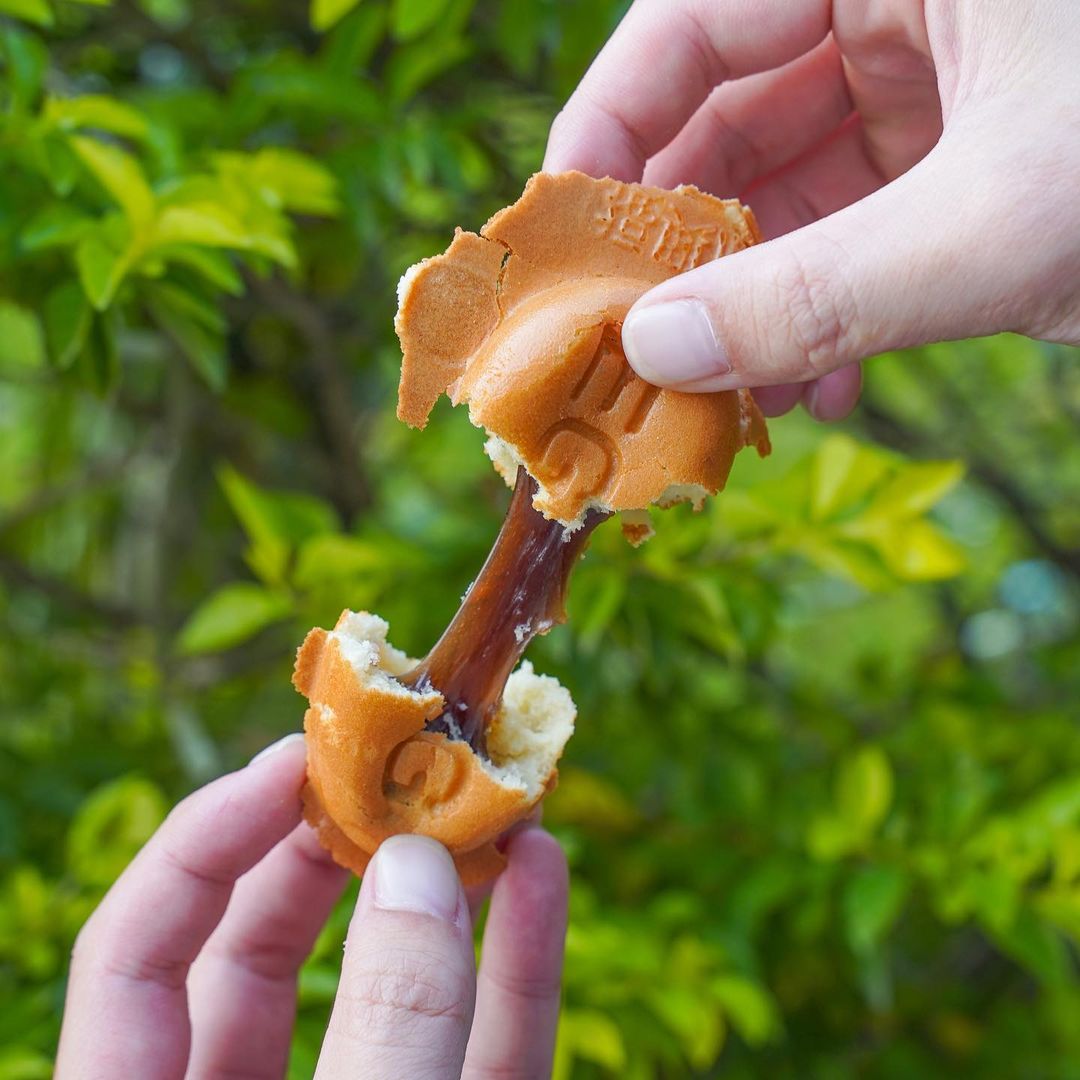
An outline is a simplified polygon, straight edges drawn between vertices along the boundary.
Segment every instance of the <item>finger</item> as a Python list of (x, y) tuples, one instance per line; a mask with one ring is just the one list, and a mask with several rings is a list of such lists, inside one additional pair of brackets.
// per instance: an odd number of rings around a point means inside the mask
[(818, 146), (773, 174), (758, 179), (745, 193), (744, 197), (753, 210), (763, 234), (768, 240), (784, 235), (836, 212), (863, 198), (882, 187), (886, 181), (867, 156), (861, 121), (853, 115)]
[(295, 1016), (297, 974), (351, 875), (335, 864), (307, 824), (300, 824), (237, 884), (224, 917), (193, 966), (187, 982), (193, 1035), (189, 1069), (191, 1076), (234, 1076), (280, 1078), (286, 1071)]
[(567, 916), (568, 873), (564, 854), (555, 839), (540, 829), (530, 828), (516, 834), (508, 847), (509, 865), (496, 883), (485, 931), (477, 994), (476, 1013), (463, 1076), (472, 1078), (506, 1076), (535, 1077), (550, 1076), (560, 1001), (560, 989)]
[(234, 883), (298, 824), (301, 814), (300, 791), (304, 776), (305, 758), (302, 736), (276, 745), (274, 754), (257, 758), (246, 768), (219, 779), (181, 802), (118, 880), (81, 932), (74, 948), (57, 1068), (57, 1076), (124, 1076), (183, 1077), (188, 1056), (190, 1036), (185, 983), (190, 966), (224, 912)]
[(449, 853), (433, 839), (414, 835), (399, 835), (384, 842), (369, 865), (349, 931), (339, 989), (316, 1072), (317, 1079), (395, 1076), (435, 1080), (460, 1074), (473, 1013), (475, 990), (474, 953), (466, 899)]
[(1036, 196), (1017, 189), (1005, 207), (1001, 193), (1011, 187), (985, 136), (978, 132), (970, 142), (946, 137), (927, 158), (897, 180), (847, 208), (788, 235), (710, 263), (657, 286), (638, 301), (625, 320), (622, 337), (628, 360), (644, 379), (690, 392), (806, 381), (878, 352), (934, 341), (992, 333), (1022, 323), (1033, 281), (1050, 288), (1059, 269), (1052, 245), (1032, 244), (1030, 235), (1039, 228)]
[(716, 88), (673, 140), (646, 163), (644, 183), (669, 188), (688, 183), (723, 197), (737, 196), (755, 179), (773, 172), (818, 144), (838, 127), (853, 109), (839, 52), (831, 36), (808, 53), (775, 70), (737, 80)]
[(670, 142), (718, 83), (783, 65), (813, 48), (829, 32), (831, 4), (826, 0), (811, 0), (798, 4), (783, 0), (639, 0), (631, 8), (553, 124), (544, 163), (546, 172), (578, 169), (595, 176), (608, 175), (621, 180), (640, 180), (646, 160)]
[(753, 396), (759, 408), (766, 417), (777, 417), (785, 414), (793, 409), (801, 399), (805, 388), (803, 384), (793, 383), (779, 385), (758, 387), (753, 388)]
[(819, 421), (830, 422), (841, 420), (853, 410), (860, 396), (862, 384), (862, 368), (860, 363), (851, 363), (806, 384), (802, 396), (803, 403), (808, 413)]
[[(543, 809), (542, 803), (537, 803), (527, 816), (519, 821), (497, 839), (496, 846), (500, 851), (505, 853), (514, 837), (521, 831), (537, 827), (542, 823)], [(466, 887), (465, 891), (468, 902), (472, 924), (476, 927), (484, 904), (491, 895), (496, 878), (478, 885)]]

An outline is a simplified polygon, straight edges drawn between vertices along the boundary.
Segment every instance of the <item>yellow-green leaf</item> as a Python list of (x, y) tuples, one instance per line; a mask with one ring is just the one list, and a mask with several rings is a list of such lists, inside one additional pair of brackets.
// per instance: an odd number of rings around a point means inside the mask
[(849, 436), (838, 434), (825, 438), (812, 459), (810, 501), (810, 515), (813, 520), (822, 521), (840, 510), (854, 505), (869, 492), (888, 470), (888, 462), (884, 455), (860, 444)]
[(154, 197), (140, 164), (134, 157), (119, 148), (85, 136), (71, 136), (70, 144), (82, 162), (125, 213), (135, 233), (139, 234), (148, 228), (154, 216), (155, 208)]
[(841, 820), (867, 835), (874, 831), (887, 814), (892, 801), (893, 783), (892, 771), (887, 755), (878, 745), (866, 745), (847, 756), (841, 764), (837, 778), (835, 796), (836, 805)]
[(966, 560), (961, 548), (927, 520), (907, 520), (895, 523), (873, 542), (891, 571), (899, 578), (910, 581), (937, 580), (953, 577), (965, 568)]
[(103, 95), (86, 95), (73, 98), (47, 98), (42, 114), (46, 122), (63, 131), (74, 131), (86, 128), (98, 129), (133, 139), (144, 139), (148, 132), (148, 125), (143, 115), (134, 108), (113, 98)]
[(87, 296), (96, 310), (103, 311), (111, 304), (116, 292), (128, 269), (128, 259), (125, 252), (118, 250), (111, 242), (111, 237), (101, 228), (85, 232), (75, 249), (75, 261), (80, 281)]
[(11, 372), (29, 371), (40, 368), (44, 364), (46, 355), (43, 333), (37, 316), (33, 311), (8, 301), (0, 301), (0, 371)]
[(885, 517), (890, 518), (919, 516), (929, 510), (951, 489), (962, 479), (965, 470), (963, 463), (956, 461), (939, 462), (919, 462), (906, 464), (899, 468), (894, 476), (876, 492), (872, 501), (866, 512), (866, 517)]
[(309, 11), (309, 17), (312, 28), (318, 32), (326, 31), (338, 22), (353, 9), (357, 6), (360, 0), (312, 0)]
[(0, 0), (0, 15), (8, 15), (40, 26), (49, 27), (53, 25), (54, 19), (53, 12), (46, 0)]
[(134, 777), (126, 777), (97, 788), (82, 804), (68, 832), (67, 845), (68, 866), (76, 880), (88, 885), (105, 886), (114, 880), (162, 822), (168, 807), (162, 792), (149, 781)]

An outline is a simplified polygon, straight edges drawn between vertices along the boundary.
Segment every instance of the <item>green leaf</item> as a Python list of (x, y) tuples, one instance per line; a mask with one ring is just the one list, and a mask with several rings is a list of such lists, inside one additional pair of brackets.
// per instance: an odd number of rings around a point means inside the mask
[(448, 6), (449, 0), (391, 0), (391, 27), (393, 35), (400, 41), (410, 41), (435, 25)]
[(24, 113), (31, 109), (40, 93), (48, 58), (45, 46), (37, 36), (11, 25), (0, 26), (0, 54), (5, 66), (5, 82), (9, 96), (9, 108), (14, 114)]
[(261, 253), (289, 268), (297, 264), (295, 249), (284, 231), (287, 226), (283, 222), (263, 220), (255, 226), (241, 219), (231, 208), (207, 201), (183, 205), (168, 205), (162, 211), (154, 227), (150, 242), (154, 249), (179, 245), (191, 245), (214, 248), (221, 248)]
[(459, 36), (438, 37), (434, 42), (427, 39), (412, 42), (396, 50), (389, 60), (386, 70), (386, 80), (392, 100), (399, 105), (410, 100), (432, 81), (469, 57), (473, 51), (473, 46), (467, 38)]
[(169, 262), (184, 266), (196, 272), (210, 284), (233, 296), (244, 295), (244, 283), (231, 257), (222, 251), (186, 245), (175, 245), (158, 250), (160, 255)]
[(54, 20), (53, 12), (46, 0), (0, 0), (0, 15), (8, 15), (44, 27), (52, 27)]
[(217, 309), (192, 293), (174, 284), (162, 283), (144, 287), (146, 303), (153, 318), (172, 338), (197, 372), (212, 390), (221, 391), (226, 384), (228, 371), (224, 337), (225, 321)]
[(78, 356), (74, 367), (81, 377), (84, 384), (96, 393), (103, 395), (111, 390), (117, 381), (120, 369), (116, 340), (115, 320), (110, 312), (94, 313), (84, 347)]
[(72, 136), (69, 141), (76, 154), (101, 185), (124, 211), (136, 236), (149, 228), (155, 213), (154, 197), (139, 162), (125, 151), (86, 136)]
[(850, 878), (844, 889), (842, 907), (847, 940), (853, 951), (862, 956), (873, 952), (895, 921), (901, 910), (909, 888), (909, 881), (905, 873), (897, 867), (880, 865), (862, 867)]
[(377, 544), (355, 537), (334, 533), (313, 536), (302, 543), (298, 553), (296, 566), (292, 580), (297, 587), (304, 589), (379, 572), (386, 564), (386, 557)]
[(38, 370), (45, 364), (46, 354), (44, 338), (39, 320), (35, 313), (10, 301), (0, 300), (0, 371), (17, 374)]
[(292, 604), (288, 596), (251, 583), (240, 582), (224, 586), (201, 604), (189, 618), (180, 632), (177, 643), (178, 651), (186, 655), (220, 651), (244, 642), (268, 626), (288, 616), (292, 610)]
[(1011, 927), (1005, 930), (990, 928), (992, 936), (1002, 950), (1034, 974), (1045, 987), (1061, 988), (1071, 981), (1071, 963), (1065, 942), (1056, 930), (1039, 919), (1030, 908), (1024, 907)]
[(96, 310), (103, 311), (111, 304), (129, 266), (129, 254), (117, 248), (112, 231), (105, 226), (100, 225), (84, 232), (75, 249), (75, 261), (80, 281), (87, 297)]
[(0, 1052), (0, 1080), (50, 1080), (54, 1075), (53, 1063), (50, 1058), (27, 1047), (11, 1047)]
[(871, 543), (881, 554), (886, 564), (895, 576), (906, 581), (919, 581), (940, 580), (955, 576), (965, 569), (967, 562), (962, 549), (929, 522), (924, 520), (903, 520), (891, 524), (879, 537), (871, 538)]
[(65, 133), (86, 128), (97, 129), (133, 139), (145, 139), (149, 133), (146, 118), (136, 109), (113, 98), (103, 95), (86, 95), (73, 98), (48, 98), (44, 104), (43, 119)]
[(891, 804), (893, 785), (892, 769), (883, 750), (875, 745), (867, 745), (848, 755), (841, 763), (836, 782), (835, 799), (840, 818), (864, 835), (872, 833), (885, 817)]
[(610, 1070), (621, 1070), (626, 1063), (626, 1051), (621, 1032), (617, 1024), (606, 1014), (597, 1010), (577, 1008), (564, 1008), (560, 1016), (558, 1028), (556, 1058), (562, 1056), (568, 1064), (578, 1057)]
[(324, 501), (308, 494), (296, 492), (270, 491), (259, 488), (227, 464), (218, 469), (218, 478), (233, 509), (250, 538), (254, 540), (271, 537), (293, 544), (302, 542), (320, 534), (336, 532), (338, 521), (336, 512)]
[(779, 1030), (779, 1020), (775, 1004), (769, 994), (758, 984), (742, 976), (731, 974), (725, 974), (714, 979), (711, 985), (712, 995), (721, 1005), (732, 1026), (742, 1039), (751, 1047), (761, 1046), (770, 1041)]
[[(312, 158), (298, 152), (282, 148), (266, 148), (253, 155), (228, 155), (232, 159), (233, 167), (240, 170), (248, 182), (255, 187), (270, 205), (293, 212), (329, 216), (335, 215), (341, 209), (337, 196), (337, 180), (332, 173)], [(216, 160), (220, 162), (226, 159), (226, 155), (218, 155)]]
[(312, 28), (317, 32), (324, 32), (333, 26), (358, 5), (359, 0), (311, 0), (309, 12), (309, 17)]
[(32, 253), (53, 248), (73, 245), (90, 229), (97, 225), (97, 219), (87, 215), (67, 203), (54, 203), (30, 219), (19, 234), (19, 246), (22, 251)]
[(32, 155), (36, 160), (36, 166), (55, 195), (66, 199), (72, 192), (77, 181), (83, 170), (79, 160), (69, 144), (69, 139), (57, 134), (47, 134), (32, 144)]
[(189, 0), (139, 0), (139, 7), (155, 22), (169, 31), (176, 31), (188, 25), (192, 17), (192, 12)]
[(824, 440), (812, 459), (810, 497), (810, 515), (813, 520), (823, 521), (846, 508), (856, 505), (884, 475), (889, 470), (888, 462), (884, 455), (860, 444), (847, 435), (831, 435)]
[(67, 865), (76, 880), (86, 885), (102, 887), (111, 884), (163, 821), (167, 810), (167, 803), (161, 791), (149, 781), (135, 777), (126, 777), (106, 784), (92, 792), (81, 805), (69, 829), (67, 840)]
[(248, 558), (249, 563), (260, 578), (273, 584), (281, 584), (292, 548), (316, 536), (337, 531), (337, 515), (328, 505), (315, 497), (300, 493), (267, 491), (260, 489), (229, 466), (224, 464), (218, 471), (218, 479), (229, 502), (251, 542)]
[(902, 465), (891, 480), (875, 493), (873, 500), (866, 512), (866, 517), (889, 518), (909, 518), (923, 514), (929, 510), (962, 479), (965, 471), (963, 463), (956, 461), (909, 463)]
[(93, 320), (93, 311), (78, 283), (73, 281), (66, 281), (54, 288), (45, 299), (43, 310), (49, 354), (54, 365), (62, 370), (70, 368), (85, 345)]

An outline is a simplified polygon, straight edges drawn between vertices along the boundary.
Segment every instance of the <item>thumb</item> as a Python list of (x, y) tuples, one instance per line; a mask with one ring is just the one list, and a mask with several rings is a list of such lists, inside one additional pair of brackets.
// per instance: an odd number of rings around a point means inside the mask
[(475, 959), (467, 902), (450, 854), (438, 842), (423, 836), (399, 835), (384, 841), (367, 868), (349, 930), (339, 987), (316, 1073), (316, 1079), (401, 1076), (425, 1080), (460, 1075), (473, 1016), (475, 993)]
[(1017, 205), (980, 161), (976, 167), (941, 143), (929, 156), (903, 176), (852, 206), (785, 236), (702, 266), (657, 286), (639, 299), (625, 318), (622, 339), (628, 362), (648, 381), (686, 391), (712, 391), (810, 380), (884, 350), (992, 332), (1007, 327), (1008, 307), (1026, 245), (1018, 235)]

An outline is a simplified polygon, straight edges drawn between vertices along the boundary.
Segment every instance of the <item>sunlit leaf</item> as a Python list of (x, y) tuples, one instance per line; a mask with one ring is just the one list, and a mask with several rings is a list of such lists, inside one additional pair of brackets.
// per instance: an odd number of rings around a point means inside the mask
[(309, 15), (312, 28), (318, 32), (326, 31), (338, 22), (354, 8), (361, 0), (311, 0)]
[(72, 98), (49, 97), (44, 104), (43, 115), (45, 121), (64, 131), (74, 131), (87, 128), (98, 129), (133, 139), (144, 139), (148, 133), (147, 122), (141, 113), (130, 105), (104, 95), (86, 95)]
[(945, 462), (907, 463), (900, 467), (892, 479), (876, 492), (872, 501), (866, 512), (868, 517), (910, 517), (927, 512), (950, 490), (962, 479), (965, 470), (962, 462), (951, 461)]
[(842, 761), (837, 777), (835, 792), (837, 810), (842, 820), (855, 827), (864, 834), (874, 831), (887, 814), (892, 801), (893, 783), (892, 771), (888, 758), (878, 745), (866, 745), (853, 752)]
[(110, 232), (100, 226), (84, 232), (75, 249), (75, 261), (81, 283), (86, 295), (95, 309), (102, 311), (110, 305), (129, 267), (129, 257), (127, 252), (116, 247)]
[(850, 437), (837, 434), (824, 439), (813, 459), (810, 499), (810, 515), (815, 520), (825, 520), (837, 512), (857, 504), (878, 482), (888, 470), (888, 463), (884, 455), (860, 444)]
[(711, 980), (710, 993), (721, 1005), (732, 1027), (749, 1046), (763, 1045), (773, 1038), (779, 1028), (779, 1020), (775, 1004), (766, 991), (756, 983), (739, 975), (725, 974)]
[(141, 167), (135, 158), (119, 148), (85, 136), (71, 136), (70, 143), (78, 156), (102, 186), (124, 211), (137, 234), (148, 227), (154, 215), (154, 197)]
[(54, 19), (53, 12), (46, 0), (0, 0), (0, 15), (7, 15), (45, 27), (52, 26)]

